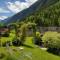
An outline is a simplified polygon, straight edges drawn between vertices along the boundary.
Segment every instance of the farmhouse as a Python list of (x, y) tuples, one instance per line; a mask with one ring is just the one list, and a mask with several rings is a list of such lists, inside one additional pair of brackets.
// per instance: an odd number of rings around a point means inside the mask
[(2, 26), (4, 27), (0, 27), (0, 36), (3, 37), (8, 37), (9, 35), (9, 30), (7, 26)]

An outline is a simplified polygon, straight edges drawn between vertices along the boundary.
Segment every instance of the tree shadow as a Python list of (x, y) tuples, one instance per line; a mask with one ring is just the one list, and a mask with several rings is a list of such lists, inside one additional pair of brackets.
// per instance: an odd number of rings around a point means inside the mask
[(31, 46), (26, 44), (23, 44), (23, 46), (30, 48), (35, 48)]
[(50, 48), (46, 51), (49, 53), (53, 54), (57, 56), (60, 56), (60, 49), (54, 48)]

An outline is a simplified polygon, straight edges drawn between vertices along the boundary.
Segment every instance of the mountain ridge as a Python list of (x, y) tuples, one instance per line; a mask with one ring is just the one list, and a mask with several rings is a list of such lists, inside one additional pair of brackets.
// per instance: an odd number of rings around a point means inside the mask
[(54, 0), (52, 3), (52, 0), (38, 0), (37, 2), (32, 5), (28, 8), (20, 12), (9, 18), (4, 20), (4, 21), (1, 22), (5, 22), (3, 23), (7, 24), (19, 21), (23, 18), (27, 17), (28, 15), (34, 12), (38, 9), (41, 9), (55, 3), (60, 0)]

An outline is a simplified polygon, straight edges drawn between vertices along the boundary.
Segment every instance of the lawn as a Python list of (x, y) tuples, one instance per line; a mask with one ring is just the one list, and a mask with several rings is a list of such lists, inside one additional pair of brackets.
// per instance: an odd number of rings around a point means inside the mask
[(13, 29), (10, 33), (9, 37), (1, 37), (1, 42), (3, 43), (7, 41), (12, 41), (14, 39), (15, 35), (15, 31)]
[[(4, 55), (4, 57), (0, 60), (60, 60), (60, 56), (57, 56), (49, 53), (45, 51), (40, 49), (40, 47), (38, 47), (32, 43), (32, 38), (34, 37), (27, 37), (25, 43), (24, 44), (26, 45), (18, 47), (12, 46), (7, 48), (5, 47), (1, 47), (0, 49), (0, 53), (3, 53)], [(22, 48), (24, 49), (21, 49)]]

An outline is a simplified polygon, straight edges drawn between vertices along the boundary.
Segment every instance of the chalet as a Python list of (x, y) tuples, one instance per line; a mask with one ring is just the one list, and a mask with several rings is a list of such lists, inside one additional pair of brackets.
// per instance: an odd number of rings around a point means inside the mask
[(7, 26), (2, 26), (4, 27), (0, 27), (0, 36), (3, 37), (8, 37), (9, 35), (9, 30)]

